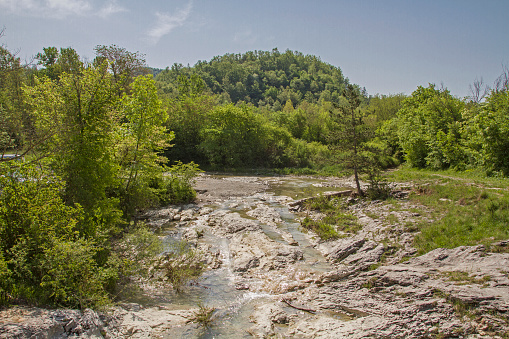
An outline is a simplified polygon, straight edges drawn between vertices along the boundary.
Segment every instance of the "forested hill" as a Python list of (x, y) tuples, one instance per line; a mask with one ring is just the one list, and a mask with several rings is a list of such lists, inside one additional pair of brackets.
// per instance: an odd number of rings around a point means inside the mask
[(311, 55), (305, 55), (296, 51), (286, 50), (283, 54), (274, 48), (272, 51), (252, 51), (241, 54), (227, 54), (215, 57), (210, 61), (200, 61), (192, 67), (186, 67), (181, 64), (174, 64), (171, 68), (167, 68), (157, 75), (156, 79), (162, 92), (171, 97), (178, 95), (178, 78), (181, 74), (187, 77), (193, 74), (199, 75), (203, 80), (206, 86), (212, 93), (221, 95), (224, 101), (236, 103), (240, 101), (244, 101), (260, 107), (269, 105), (273, 110), (280, 110), (289, 99), (295, 106), (304, 100), (311, 103), (322, 100), (339, 104), (340, 98), (349, 80), (343, 76), (340, 68), (321, 61), (319, 57)]

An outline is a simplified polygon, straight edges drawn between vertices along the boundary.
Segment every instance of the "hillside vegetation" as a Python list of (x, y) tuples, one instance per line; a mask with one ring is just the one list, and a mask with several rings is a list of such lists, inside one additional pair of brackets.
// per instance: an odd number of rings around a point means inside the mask
[[(157, 240), (136, 218), (145, 209), (171, 203), (184, 203), (194, 200), (193, 177), (202, 169), (232, 170), (271, 169), (284, 173), (322, 173), (336, 175), (353, 174), (370, 182), (372, 188), (383, 188), (382, 170), (399, 165), (437, 170), (475, 171), (484, 175), (506, 178), (509, 174), (509, 72), (505, 71), (483, 99), (476, 97), (461, 99), (431, 84), (419, 87), (410, 95), (368, 95), (359, 85), (351, 84), (338, 67), (324, 63), (317, 57), (290, 51), (253, 52), (225, 55), (187, 67), (175, 65), (160, 72), (154, 79), (142, 55), (116, 46), (97, 46), (95, 60), (86, 63), (72, 48), (48, 47), (36, 55), (37, 65), (23, 65), (18, 57), (4, 46), (0, 50), (0, 303), (23, 302), (74, 307), (95, 307), (108, 302), (120, 287), (136, 275), (142, 275), (151, 257), (159, 251)], [(494, 210), (493, 219), (506, 203), (491, 207), (495, 195), (489, 195), (485, 208)], [(357, 184), (359, 195), (365, 194)]]

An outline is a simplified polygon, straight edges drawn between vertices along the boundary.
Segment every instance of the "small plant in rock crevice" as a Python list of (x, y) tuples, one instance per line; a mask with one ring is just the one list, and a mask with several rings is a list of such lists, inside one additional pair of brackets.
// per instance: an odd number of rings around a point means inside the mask
[(210, 327), (213, 321), (213, 316), (216, 309), (216, 308), (212, 307), (208, 307), (200, 303), (198, 306), (200, 308), (196, 311), (195, 311), (193, 315), (189, 320), (194, 323), (198, 323), (200, 325), (204, 327)]
[(201, 253), (194, 249), (185, 241), (178, 241), (172, 245), (170, 251), (165, 255), (154, 265), (154, 269), (159, 272), (163, 281), (171, 283), (172, 286), (175, 291), (180, 292), (188, 282), (199, 279), (204, 270)]

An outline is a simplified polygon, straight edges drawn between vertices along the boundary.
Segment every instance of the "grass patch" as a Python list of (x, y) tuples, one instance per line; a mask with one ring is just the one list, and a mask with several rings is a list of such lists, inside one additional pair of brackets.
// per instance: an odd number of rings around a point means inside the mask
[(399, 222), (399, 218), (394, 214), (390, 213), (392, 214), (388, 214), (385, 219), (386, 219), (387, 222), (391, 224), (397, 224)]
[(443, 276), (447, 277), (449, 281), (454, 281), (456, 285), (476, 284), (485, 285), (491, 280), (491, 276), (484, 276), (481, 278), (477, 278), (473, 276), (470, 276), (468, 272), (460, 271), (445, 271), (447, 272), (442, 272)]
[(439, 298), (444, 299), (453, 306), (454, 311), (459, 318), (467, 317), (470, 319), (474, 319), (476, 315), (475, 309), (477, 305), (469, 304), (464, 302), (459, 299), (452, 296), (450, 294), (438, 289), (435, 289), (433, 294), (435, 298)]
[(355, 233), (360, 229), (360, 225), (356, 221), (355, 216), (345, 212), (345, 208), (341, 205), (341, 200), (337, 198), (330, 198), (323, 196), (316, 199), (312, 199), (305, 202), (304, 206), (308, 211), (312, 210), (321, 212), (323, 216), (320, 220), (315, 220), (307, 216), (301, 223), (304, 228), (314, 231), (322, 240), (330, 240), (339, 238), (341, 236), (338, 231), (345, 233)]
[[(430, 217), (436, 221), (431, 223), (425, 222), (418, 224), (421, 233), (416, 236), (414, 241), (420, 255), (437, 248), (454, 248), (460, 246), (468, 246), (482, 244), (489, 246), (493, 241), (509, 239), (509, 180), (501, 178), (481, 178), (478, 173), (459, 173), (450, 171), (444, 172), (435, 172), (424, 170), (401, 169), (388, 174), (394, 179), (400, 180), (413, 181), (415, 187), (409, 197), (410, 202), (427, 207), (431, 211)], [(494, 187), (498, 189), (488, 189)]]

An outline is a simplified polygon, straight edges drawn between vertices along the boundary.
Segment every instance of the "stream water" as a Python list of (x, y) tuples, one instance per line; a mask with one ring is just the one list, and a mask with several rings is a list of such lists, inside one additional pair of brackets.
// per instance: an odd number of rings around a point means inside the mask
[[(219, 252), (222, 263), (220, 268), (206, 271), (196, 284), (189, 286), (179, 293), (175, 293), (171, 289), (158, 291), (158, 293), (149, 297), (138, 295), (128, 300), (148, 306), (162, 306), (168, 309), (190, 309), (202, 305), (215, 308), (213, 325), (208, 328), (200, 326), (186, 326), (174, 329), (164, 338), (248, 338), (252, 336), (245, 331), (251, 326), (249, 318), (256, 306), (275, 296), (260, 288), (260, 292), (255, 292), (237, 289), (235, 285), (235, 277), (232, 267), (229, 240), (206, 231), (200, 241), (210, 245), (213, 252)], [(277, 230), (262, 223), (260, 225), (267, 236), (276, 242), (287, 243), (278, 230), (290, 233), (303, 252), (304, 258), (296, 266), (296, 270), (309, 271), (320, 273), (331, 268), (320, 253), (311, 246), (307, 236), (303, 233), (297, 218), (282, 201), (282, 196), (298, 199), (333, 190), (329, 187), (321, 187), (319, 179), (307, 178), (267, 178), (270, 187), (262, 194), (256, 194), (245, 197), (234, 198), (207, 206), (215, 210), (224, 210), (238, 213), (245, 218), (254, 219), (245, 214), (259, 204), (264, 204), (276, 210), (279, 214), (283, 222), (277, 225)], [(170, 225), (162, 230), (162, 234), (166, 234), (164, 241), (170, 243), (180, 238), (182, 229)], [(249, 286), (263, 285), (263, 281), (251, 280)], [(285, 311), (290, 314), (295, 313), (295, 309), (288, 307)], [(331, 314), (333, 318), (343, 315)]]

